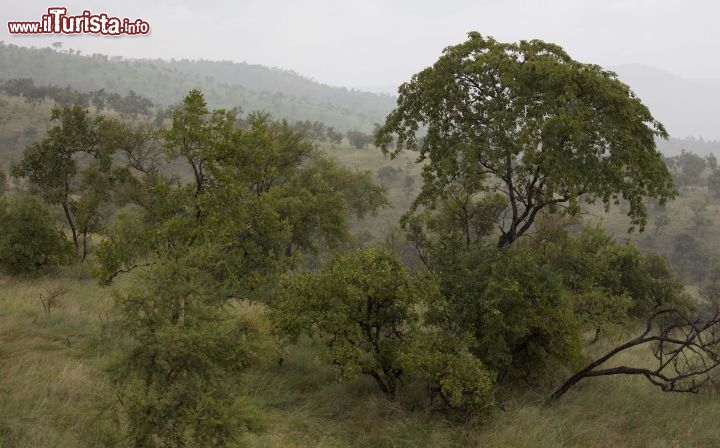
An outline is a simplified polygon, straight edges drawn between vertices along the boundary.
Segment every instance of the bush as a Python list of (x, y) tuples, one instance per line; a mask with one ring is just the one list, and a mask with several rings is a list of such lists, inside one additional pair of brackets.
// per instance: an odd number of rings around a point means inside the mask
[(201, 269), (192, 265), (194, 257), (177, 261), (167, 261), (144, 273), (138, 283), (115, 297), (119, 318), (116, 323), (117, 337), (121, 344), (109, 368), (127, 419), (128, 434), (132, 447), (232, 446), (245, 431), (257, 429), (259, 423), (258, 416), (249, 402), (237, 392), (242, 372), (272, 351), (272, 344), (262, 323), (262, 316), (245, 311), (241, 305), (216, 296), (213, 280)]
[(482, 362), (470, 352), (469, 344), (473, 341), (471, 336), (460, 338), (434, 328), (426, 328), (414, 337), (408, 349), (403, 353), (402, 358), (405, 368), (425, 381), (432, 398), (439, 396), (444, 404), (450, 408), (459, 410), (464, 413), (466, 421), (474, 420), (487, 411), (494, 402), (493, 398), (495, 373), (488, 370)]
[(4, 195), (7, 190), (8, 190), (8, 183), (7, 176), (4, 170), (0, 166), (0, 196)]
[(357, 250), (333, 259), (324, 270), (297, 276), (290, 282), (286, 292), (276, 305), (273, 316), (278, 327), (292, 338), (304, 333), (312, 335), (316, 332), (327, 342), (328, 349), (323, 358), (337, 368), (339, 378), (353, 378), (361, 374), (371, 376), (385, 395), (391, 400), (396, 397), (399, 379), (403, 371), (399, 357), (408, 337), (420, 321), (415, 309), (420, 302), (424, 292), (417, 280), (404, 268), (395, 255), (386, 250), (374, 249)]
[(0, 270), (11, 275), (30, 275), (40, 273), (43, 268), (51, 266), (56, 266), (69, 263), (73, 258), (72, 245), (64, 233), (59, 229), (51, 215), (42, 202), (35, 198), (28, 196), (23, 196), (10, 199), (0, 199), (0, 221), (3, 227), (3, 231), (0, 235)]
[(580, 359), (582, 343), (579, 323), (573, 311), (572, 302), (564, 289), (559, 276), (549, 268), (538, 263), (531, 254), (521, 248), (488, 249), (462, 254), (462, 243), (448, 240), (444, 252), (436, 251), (431, 258), (438, 260), (436, 268), (443, 294), (447, 299), (440, 306), (430, 310), (431, 323), (459, 336), (470, 334), (474, 339), (471, 351), (488, 369), (497, 372), (497, 381), (509, 385), (520, 383), (534, 385), (550, 381), (559, 367), (574, 364)]
[(401, 171), (398, 169), (391, 166), (383, 166), (377, 169), (377, 177), (382, 185), (386, 185), (393, 182), (398, 178)]
[(366, 134), (360, 131), (355, 130), (351, 130), (347, 132), (347, 137), (350, 144), (356, 148), (363, 149), (373, 142), (373, 136), (369, 134)]
[(523, 247), (560, 276), (566, 290), (573, 298), (576, 315), (586, 327), (600, 332), (603, 327), (624, 324), (634, 318), (643, 318), (659, 308), (684, 307), (688, 300), (683, 291), (683, 286), (674, 276), (666, 260), (658, 255), (643, 253), (633, 244), (620, 245), (599, 227), (587, 226), (574, 236), (567, 228), (574, 222), (555, 219), (545, 215), (538, 223), (540, 237), (524, 243)]

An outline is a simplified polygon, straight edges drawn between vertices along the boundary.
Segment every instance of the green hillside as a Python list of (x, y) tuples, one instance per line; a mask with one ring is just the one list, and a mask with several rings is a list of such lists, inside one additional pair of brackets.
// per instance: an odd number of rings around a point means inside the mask
[(395, 106), (395, 98), (390, 96), (352, 90), (342, 87), (333, 87), (318, 83), (295, 72), (244, 63), (234, 63), (230, 61), (197, 61), (184, 59), (179, 61), (152, 60), (148, 61), (159, 69), (177, 71), (205, 81), (231, 85), (240, 85), (252, 92), (258, 93), (262, 96), (275, 96), (299, 99), (315, 103), (326, 104), (331, 107), (339, 107), (381, 119)]
[(0, 79), (31, 78), (39, 85), (67, 85), (81, 91), (103, 89), (124, 94), (132, 90), (150, 99), (155, 103), (166, 106), (174, 103), (191, 89), (198, 88), (204, 92), (210, 106), (229, 108), (239, 106), (246, 112), (262, 110), (287, 119), (319, 121), (343, 130), (355, 129), (370, 130), (374, 123), (381, 121), (394, 105), (395, 98), (322, 85), (291, 72), (254, 65), (225, 62), (191, 61), (168, 62), (164, 61), (114, 58), (97, 54), (89, 56), (55, 51), (51, 49), (36, 49), (3, 44), (0, 48)]

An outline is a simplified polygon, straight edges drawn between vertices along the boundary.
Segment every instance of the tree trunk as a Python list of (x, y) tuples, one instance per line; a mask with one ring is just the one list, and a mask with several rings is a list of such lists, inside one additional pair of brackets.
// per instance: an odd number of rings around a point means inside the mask
[(73, 241), (76, 251), (79, 250), (79, 244), (77, 230), (71, 214), (69, 208), (68, 203), (63, 200), (62, 205), (66, 218), (71, 230), (72, 234)]
[(362, 372), (366, 374), (373, 378), (380, 389), (389, 401), (395, 401), (396, 397), (397, 388), (395, 383), (391, 384), (387, 384), (377, 372), (371, 370), (367, 370)]
[(82, 257), (82, 261), (85, 261), (88, 253), (87, 236), (87, 230), (83, 230), (83, 240)]

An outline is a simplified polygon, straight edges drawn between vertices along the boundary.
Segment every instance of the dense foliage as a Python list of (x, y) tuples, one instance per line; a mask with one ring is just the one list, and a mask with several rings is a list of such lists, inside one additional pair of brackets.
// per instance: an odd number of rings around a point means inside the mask
[[(238, 127), (233, 112), (222, 110), (209, 111), (200, 91), (191, 91), (173, 114), (171, 127), (157, 132), (107, 121), (100, 139), (125, 161), (112, 169), (112, 197), (124, 207), (107, 227), (97, 249), (97, 273), (105, 283), (142, 265), (146, 273), (141, 288), (117, 297), (122, 334), (128, 341), (118, 355), (120, 361), (113, 371), (129, 418), (129, 433), (136, 446), (224, 445), (237, 437), (246, 421), (237, 408), (240, 397), (226, 391), (261, 350), (257, 344), (260, 334), (254, 325), (231, 311), (250, 298), (267, 300), (267, 290), (278, 276), (299, 263), (303, 254), (315, 253), (319, 247), (333, 247), (346, 239), (349, 214), (363, 216), (386, 204), (383, 190), (371, 182), (370, 172), (351, 172), (320, 156), (301, 130), (285, 122), (274, 122), (268, 114), (250, 114), (245, 127)], [(185, 176), (168, 175), (157, 162), (166, 156)]]
[(43, 268), (61, 265), (71, 262), (73, 258), (71, 245), (66, 236), (55, 223), (53, 218), (41, 201), (32, 197), (21, 196), (8, 198), (0, 198), (0, 221), (4, 229), (0, 234), (0, 270), (11, 275), (37, 275)]
[(232, 392), (240, 378), (239, 374), (259, 359), (268, 348), (257, 322), (241, 314), (211, 286), (216, 284), (203, 267), (190, 260), (175, 260), (153, 269), (140, 285), (117, 297), (120, 318), (118, 328), (125, 342), (115, 361), (112, 371), (128, 420), (128, 435), (133, 447), (225, 446), (245, 431), (257, 425), (254, 413), (238, 394)]
[[(91, 117), (87, 110), (78, 105), (52, 109), (51, 120), (58, 123), (50, 129), (44, 139), (27, 147), (23, 153), (23, 158), (13, 169), (14, 176), (27, 178), (48, 203), (61, 205), (76, 249), (82, 250), (83, 259), (87, 254), (87, 239), (90, 232), (96, 231), (101, 205), (108, 199), (103, 196), (107, 187), (110, 164), (110, 153), (99, 143), (98, 130), (102, 123), (102, 117)], [(81, 168), (78, 161), (83, 157), (89, 157), (92, 161)], [(78, 182), (79, 177), (83, 178), (84, 182)]]
[(312, 337), (317, 334), (328, 345), (322, 359), (336, 368), (340, 378), (351, 379), (361, 374), (370, 376), (389, 400), (396, 400), (402, 380), (415, 377), (427, 382), (430, 392), (439, 394), (450, 407), (462, 409), (469, 415), (482, 410), (492, 403), (493, 375), (479, 359), (473, 357), (469, 350), (468, 340), (433, 324), (425, 313), (446, 307), (434, 278), (424, 274), (413, 275), (400, 262), (396, 255), (386, 250), (372, 248), (350, 252), (335, 258), (321, 271), (294, 276), (273, 307), (273, 319), (278, 329), (293, 342), (302, 334)]
[[(635, 95), (611, 73), (597, 66), (576, 62), (558, 46), (537, 40), (506, 44), (471, 32), (466, 42), (446, 48), (438, 61), (401, 86), (397, 108), (389, 115), (377, 134), (377, 144), (387, 152), (395, 142), (397, 148), (418, 149), (425, 164), (423, 192), (416, 202), (416, 207), (432, 208), (434, 199), (460, 181), (469, 195), (481, 196), (488, 192), (504, 194), (508, 202), (508, 217), (500, 223), (499, 246), (509, 245), (529, 231), (539, 211), (563, 205), (571, 213), (578, 213), (580, 202), (600, 200), (606, 207), (623, 199), (629, 203), (628, 215), (633, 226), (645, 227), (647, 215), (643, 197), (656, 197), (662, 202), (676, 195), (670, 174), (655, 146), (655, 136), (666, 137), (666, 132)], [(420, 144), (416, 133), (426, 127), (427, 133)]]

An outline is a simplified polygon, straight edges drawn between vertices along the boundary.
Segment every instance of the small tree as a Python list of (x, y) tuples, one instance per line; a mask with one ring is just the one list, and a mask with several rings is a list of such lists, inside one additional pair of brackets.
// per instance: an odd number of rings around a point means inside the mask
[(405, 368), (427, 381), (431, 401), (438, 395), (446, 406), (462, 411), (468, 422), (478, 417), (494, 403), (495, 373), (488, 370), (482, 362), (471, 353), (472, 337), (459, 337), (432, 327), (415, 336), (402, 356)]
[(427, 383), (431, 396), (439, 396), (448, 407), (463, 411), (467, 418), (472, 418), (493, 402), (494, 376), (470, 350), (470, 338), (457, 335), (423, 318), (419, 311), (445, 309), (447, 304), (439, 293), (435, 279), (426, 275), (412, 275), (400, 262), (395, 254), (383, 249), (372, 248), (353, 252), (334, 258), (323, 271), (295, 276), (274, 307), (272, 317), (277, 327), (292, 340), (303, 334), (313, 335), (317, 333), (326, 342), (328, 350), (322, 355), (323, 359), (335, 367), (340, 378), (355, 378), (359, 373), (370, 376), (389, 400), (396, 399), (401, 378), (407, 376), (421, 379)]
[(708, 257), (707, 248), (694, 236), (687, 233), (681, 233), (674, 237), (673, 242), (673, 247), (672, 261), (674, 266), (682, 277), (699, 283), (703, 281), (707, 273), (708, 265)]
[(703, 229), (712, 225), (713, 223), (712, 219), (708, 217), (708, 211), (707, 207), (710, 200), (707, 196), (700, 200), (690, 203), (689, 208), (692, 213), (691, 220), (696, 234), (700, 234)]
[(712, 153), (709, 154), (705, 156), (705, 160), (706, 164), (710, 169), (712, 171), (716, 170), (718, 167), (718, 162), (716, 156)]
[(6, 173), (2, 167), (0, 167), (0, 196), (4, 195), (8, 188), (9, 187)]
[(326, 341), (328, 350), (322, 357), (336, 368), (341, 378), (352, 378), (362, 373), (371, 377), (389, 400), (395, 399), (400, 378), (403, 372), (400, 354), (404, 344), (420, 320), (415, 308), (421, 300), (424, 293), (421, 285), (401, 264), (394, 255), (380, 248), (355, 251), (333, 259), (323, 271), (301, 275), (294, 278), (282, 298), (275, 306), (274, 321), (284, 332), (294, 338), (304, 333), (312, 335), (316, 332)]
[[(78, 159), (82, 154), (93, 156), (93, 169), (110, 168), (109, 155), (101, 150), (96, 132), (98, 126), (102, 120), (100, 117), (93, 119), (89, 117), (89, 112), (77, 105), (53, 109), (50, 120), (60, 123), (50, 129), (46, 138), (27, 147), (19, 164), (14, 167), (13, 175), (17, 177), (26, 177), (36, 187), (47, 202), (61, 205), (71, 232), (76, 251), (80, 249), (79, 235), (90, 229), (78, 222), (77, 212), (81, 212), (86, 223), (95, 212), (98, 202), (94, 201), (78, 204), (79, 183), (76, 178), (79, 171)], [(107, 180), (109, 176), (101, 174), (93, 178)], [(92, 205), (92, 209), (86, 208)]]
[(716, 199), (720, 197), (720, 170), (716, 170), (711, 171), (713, 172), (708, 176), (707, 183), (708, 192), (710, 196)]
[(695, 185), (699, 185), (701, 179), (700, 175), (707, 166), (708, 160), (701, 157), (691, 151), (686, 151), (682, 149), (681, 154), (667, 159), (667, 164), (670, 168), (674, 178), (679, 185), (684, 189), (688, 186)]
[(72, 252), (71, 245), (66, 237), (55, 223), (51, 215), (40, 201), (31, 197), (4, 199), (0, 198), (0, 220), (3, 226), (3, 230), (0, 234), (0, 270), (11, 275), (38, 274), (44, 267), (64, 264), (72, 261)]
[(342, 141), (343, 135), (342, 133), (335, 130), (333, 126), (329, 126), (326, 131), (327, 137), (331, 144), (340, 144)]
[(373, 139), (371, 135), (355, 130), (351, 130), (347, 132), (347, 137), (350, 144), (355, 147), (359, 149), (364, 149), (368, 144), (372, 143)]
[(660, 213), (655, 216), (654, 221), (655, 228), (654, 235), (658, 236), (660, 232), (670, 224), (670, 220), (669, 216), (665, 213)]
[(386, 185), (394, 181), (399, 177), (400, 172), (401, 171), (391, 166), (383, 166), (377, 169), (377, 177), (382, 185)]

